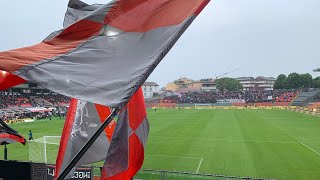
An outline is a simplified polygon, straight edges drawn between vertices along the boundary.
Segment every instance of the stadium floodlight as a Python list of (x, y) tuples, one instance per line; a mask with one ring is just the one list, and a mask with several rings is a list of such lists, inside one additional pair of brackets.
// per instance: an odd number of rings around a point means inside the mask
[(315, 68), (314, 72), (320, 72), (320, 68), (316, 69)]

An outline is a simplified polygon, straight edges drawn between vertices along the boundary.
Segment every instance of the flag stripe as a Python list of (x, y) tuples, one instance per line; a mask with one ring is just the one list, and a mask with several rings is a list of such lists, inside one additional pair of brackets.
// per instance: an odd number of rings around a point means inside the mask
[(147, 118), (146, 117), (135, 131), (135, 133), (142, 143), (145, 148), (146, 144), (149, 132), (149, 128), (150, 126)]
[(106, 15), (109, 11), (114, 5), (114, 1), (104, 5), (100, 4), (97, 4), (89, 5), (85, 3), (78, 0), (70, 0), (68, 5), (68, 9), (64, 20), (64, 28), (68, 27), (78, 21), (84, 18), (91, 21), (98, 22), (103, 24), (105, 19)]
[(107, 177), (114, 176), (124, 171), (128, 168), (129, 156), (128, 158), (129, 150), (129, 146), (128, 121), (128, 111), (126, 107), (120, 114), (117, 123), (112, 139), (109, 150), (108, 151), (105, 162), (105, 168), (104, 166), (106, 178)]
[(13, 134), (5, 133), (1, 132), (3, 133), (0, 133), (0, 140), (1, 144), (8, 143), (6, 144), (11, 144), (15, 142), (19, 142), (23, 144), (27, 143), (26, 142), (26, 141), (22, 136)]
[(203, 0), (198, 7), (194, 14), (197, 15), (199, 15), (202, 11), (208, 4), (210, 1), (211, 0)]
[(10, 88), (23, 83), (27, 82), (27, 81), (16, 75), (12, 74), (8, 72), (2, 71), (0, 71), (0, 91), (2, 91)]
[(133, 96), (132, 97), (130, 101), (129, 100), (128, 106), (130, 107), (129, 112), (130, 121), (130, 126), (134, 132), (138, 127), (139, 127), (142, 122), (146, 117), (146, 111), (141, 110), (141, 109), (145, 109), (145, 104), (144, 100), (143, 93), (138, 92)]
[(129, 148), (130, 150), (128, 155), (129, 157), (129, 161), (128, 168), (127, 170), (113, 176), (107, 176), (105, 172), (104, 171), (101, 177), (101, 180), (131, 180), (140, 169), (142, 167), (144, 158), (144, 150), (143, 146), (139, 140), (139, 138), (134, 134), (132, 134), (129, 138)]
[(58, 154), (56, 161), (56, 176), (59, 174), (61, 167), (63, 164), (63, 162), (65, 155), (68, 143), (69, 138), (72, 128), (75, 118), (77, 108), (78, 100), (76, 99), (72, 99), (70, 104), (66, 120), (63, 130), (60, 144)]
[[(144, 160), (144, 146), (145, 146), (149, 131), (149, 125), (148, 121), (146, 117), (146, 109), (143, 96), (142, 88), (140, 88), (133, 96), (130, 100), (127, 106), (121, 111), (113, 137), (111, 143), (103, 169), (101, 177), (101, 180), (129, 180), (138, 172), (142, 165)], [(131, 128), (131, 124), (132, 125), (136, 126), (136, 123), (132, 123), (132, 121), (139, 122), (138, 128), (135, 130)]]
[[(92, 35), (97, 34), (100, 30), (103, 24), (87, 20), (83, 20), (71, 26), (65, 30), (56, 37), (48, 41), (45, 41), (36, 45), (0, 53), (0, 59), (1, 63), (0, 66), (0, 70), (4, 70), (12, 73), (24, 66), (38, 62), (38, 64), (46, 63), (48, 61), (42, 61), (50, 58), (55, 58), (69, 52), (77, 47), (89, 39)], [(14, 73), (18, 75), (20, 73)]]
[[(103, 123), (111, 113), (111, 111), (109, 107), (100, 105), (99, 104), (95, 104), (95, 107), (97, 111), (101, 121), (101, 123)], [(111, 121), (105, 130), (105, 132), (107, 136), (109, 141), (111, 141), (112, 136), (114, 128), (115, 128), (115, 121)]]
[(199, 7), (203, 7), (202, 2), (203, 4), (204, 0), (143, 0), (127, 0), (125, 1), (119, 0), (107, 15), (105, 19), (105, 23), (126, 32), (146, 32), (158, 28), (168, 26), (177, 25), (181, 23), (198, 11)]

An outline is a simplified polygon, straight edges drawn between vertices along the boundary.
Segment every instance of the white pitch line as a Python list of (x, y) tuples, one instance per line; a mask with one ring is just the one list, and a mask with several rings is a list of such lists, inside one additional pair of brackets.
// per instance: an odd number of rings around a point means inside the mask
[(310, 147), (306, 145), (305, 144), (300, 142), (300, 144), (304, 146), (315, 153), (319, 155), (320, 155), (320, 153), (316, 151)]
[(196, 173), (198, 174), (203, 160), (203, 158), (201, 158), (198, 168)]
[(202, 158), (191, 157), (179, 156), (174, 156), (160, 155), (148, 155), (147, 153), (147, 156), (161, 157), (167, 157), (178, 158), (191, 159), (198, 159), (198, 160)]
[(191, 140), (189, 139), (198, 140), (217, 141), (221, 141), (238, 142), (247, 142), (264, 143), (275, 143), (292, 144), (296, 144), (299, 142), (289, 141), (268, 141), (252, 140), (242, 140), (238, 139), (240, 140), (234, 139), (218, 139), (202, 138), (193, 138), (189, 137), (191, 138), (179, 137), (171, 137), (165, 136), (167, 137), (157, 136), (152, 136), (158, 138), (162, 138), (179, 139), (186, 139)]

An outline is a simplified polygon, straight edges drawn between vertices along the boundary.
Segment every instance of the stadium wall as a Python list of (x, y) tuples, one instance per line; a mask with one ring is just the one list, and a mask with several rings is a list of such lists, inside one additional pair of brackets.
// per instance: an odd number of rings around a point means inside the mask
[[(54, 173), (54, 166), (52, 165), (45, 164), (41, 163), (23, 162), (13, 161), (0, 161), (0, 179), (9, 180), (53, 180)], [(81, 168), (76, 168), (71, 179), (69, 178), (65, 180), (93, 180), (93, 167), (79, 167)]]

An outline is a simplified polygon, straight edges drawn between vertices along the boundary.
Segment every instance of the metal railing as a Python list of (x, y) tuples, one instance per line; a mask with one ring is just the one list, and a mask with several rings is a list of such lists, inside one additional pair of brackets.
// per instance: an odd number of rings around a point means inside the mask
[(264, 178), (245, 177), (231, 176), (220, 175), (210, 174), (199, 174), (187, 172), (170, 171), (162, 170), (142, 169), (135, 177), (135, 179), (139, 179), (158, 180), (267, 180)]
[[(229, 176), (225, 175), (209, 174), (203, 174), (187, 172), (173, 171), (163, 170), (143, 169), (141, 169), (134, 178), (136, 180), (270, 180), (272, 179), (262, 178), (249, 177)], [(100, 176), (101, 172), (101, 167), (94, 167), (94, 175), (96, 176)]]

